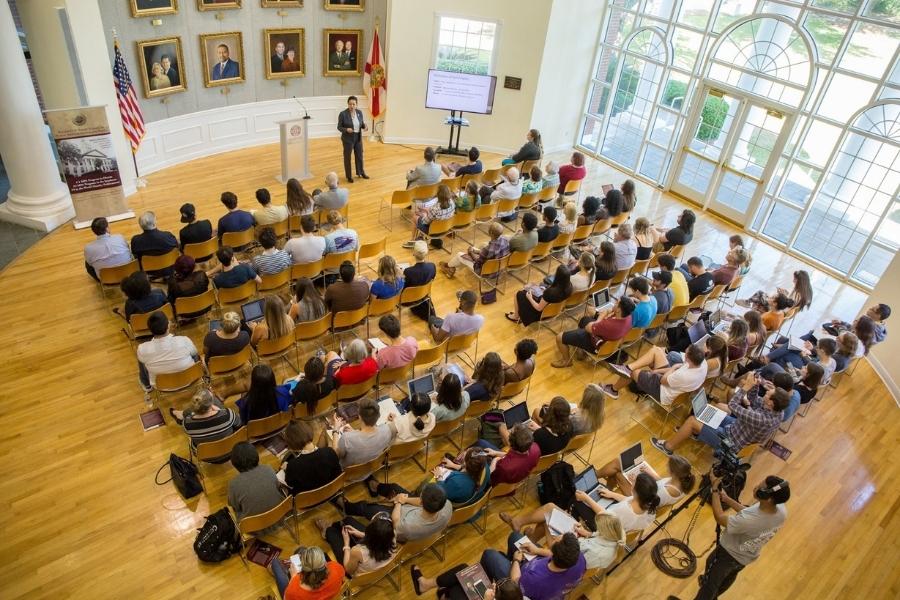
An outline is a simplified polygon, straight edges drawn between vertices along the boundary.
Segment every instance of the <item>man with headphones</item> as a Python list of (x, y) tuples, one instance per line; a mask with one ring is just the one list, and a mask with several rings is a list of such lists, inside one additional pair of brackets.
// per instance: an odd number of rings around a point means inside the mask
[[(748, 507), (729, 497), (721, 487), (721, 479), (711, 475), (712, 494), (711, 503), (716, 523), (724, 528), (714, 550), (707, 559), (704, 574), (699, 577), (700, 588), (694, 600), (714, 600), (730, 588), (741, 570), (759, 557), (762, 547), (771, 539), (784, 523), (787, 513), (784, 504), (791, 496), (788, 482), (776, 476), (769, 476), (754, 488), (754, 496), (759, 502)], [(736, 514), (730, 516), (726, 515), (724, 505), (735, 510)], [(669, 596), (667, 600), (679, 600), (674, 596)]]

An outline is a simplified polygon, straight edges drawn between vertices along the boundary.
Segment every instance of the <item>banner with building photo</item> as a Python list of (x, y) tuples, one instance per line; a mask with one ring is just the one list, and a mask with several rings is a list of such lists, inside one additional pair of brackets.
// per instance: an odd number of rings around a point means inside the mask
[(73, 202), (75, 213), (75, 228), (88, 227), (94, 217), (106, 217), (110, 220), (118, 220), (135, 216), (127, 207), (112, 139), (104, 106), (94, 106), (70, 109), (48, 110), (45, 115), (55, 141), (60, 166)]

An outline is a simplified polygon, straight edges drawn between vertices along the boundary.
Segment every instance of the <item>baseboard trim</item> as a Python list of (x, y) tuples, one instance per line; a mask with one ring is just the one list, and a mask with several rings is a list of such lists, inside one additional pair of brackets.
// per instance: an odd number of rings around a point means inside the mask
[(875, 356), (867, 356), (869, 363), (878, 375), (893, 397), (899, 408), (900, 406), (900, 387), (893, 379), (889, 372)]
[[(398, 144), (422, 146), (442, 146), (447, 143), (448, 139), (434, 139), (424, 138), (402, 137), (396, 137), (386, 136), (383, 143), (390, 144)], [(477, 145), (480, 151), (496, 153), (504, 155), (510, 155), (518, 149), (514, 149), (491, 146)]]

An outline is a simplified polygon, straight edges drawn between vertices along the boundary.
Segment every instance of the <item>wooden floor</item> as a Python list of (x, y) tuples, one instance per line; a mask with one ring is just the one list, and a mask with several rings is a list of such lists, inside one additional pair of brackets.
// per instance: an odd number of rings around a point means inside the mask
[[(5, 322), (0, 338), (7, 355), (0, 365), (0, 449), (3, 477), (0, 495), (0, 598), (254, 598), (271, 590), (269, 573), (257, 566), (246, 567), (236, 558), (214, 567), (197, 563), (191, 545), (204, 516), (223, 505), (227, 483), (234, 471), (227, 465), (209, 467), (208, 494), (186, 505), (171, 485), (154, 486), (154, 474), (172, 451), (185, 456), (185, 435), (173, 425), (144, 434), (137, 417), (144, 407), (131, 348), (120, 331), (122, 322), (106, 310), (95, 285), (83, 272), (82, 249), (93, 234), (64, 227), (44, 238), (0, 274)], [(867, 363), (861, 365), (854, 375), (778, 440), (794, 452), (786, 462), (764, 451), (755, 458), (747, 489), (772, 472), (790, 480), (793, 494), (787, 524), (756, 563), (743, 572), (728, 597), (752, 599), (787, 598), (900, 598), (898, 494), (900, 420), (896, 404)], [(148, 186), (128, 200), (133, 211), (156, 210), (161, 228), (177, 231), (180, 203), (195, 202), (200, 218), (216, 219), (224, 211), (217, 198), (224, 189), (237, 193), (244, 208), (254, 207), (253, 190), (264, 185), (283, 201), (283, 187), (273, 179), (279, 167), (277, 146), (265, 146), (194, 161), (148, 176)], [(397, 218), (390, 234), (376, 220), (380, 200), (401, 184), (404, 170), (420, 162), (421, 149), (370, 144), (367, 148), (369, 181), (351, 185), (350, 223), (366, 242), (388, 234), (390, 252), (403, 262), (411, 255), (399, 247), (409, 228)], [(664, 598), (671, 593), (690, 599), (696, 591), (696, 579), (676, 580), (663, 575), (650, 562), (648, 545), (608, 579), (609, 598)], [(662, 470), (664, 458), (649, 446), (647, 432), (631, 420), (634, 403), (628, 393), (610, 404), (591, 459), (597, 465), (613, 458), (625, 445), (644, 439), (651, 463)], [(581, 364), (565, 372), (548, 368), (554, 354), (550, 333), (538, 333), (539, 367), (529, 400), (532, 407), (559, 393), (576, 403), (593, 373)], [(461, 561), (475, 561), (483, 548), (503, 546), (507, 531), (496, 512), (514, 509), (508, 502), (491, 507), (486, 535), (479, 537), (471, 527), (453, 532), (444, 566), (429, 556), (419, 561), (426, 575)], [(863, 294), (817, 271), (813, 309), (803, 314), (798, 325), (811, 326), (832, 315), (851, 318), (866, 300)], [(789, 284), (793, 269), (809, 268), (760, 242), (752, 242), (754, 263), (743, 293)], [(509, 359), (522, 331), (502, 317), (510, 305), (509, 294), (492, 306), (478, 308), (489, 318), (479, 343), (479, 354), (493, 348)], [(733, 227), (702, 214), (689, 253), (721, 257)], [(641, 184), (636, 215), (646, 215), (659, 224), (672, 224), (683, 205)], [(340, 166), (339, 144), (332, 139), (312, 142), (314, 180), (309, 187), (317, 187), (326, 171)], [(463, 275), (450, 284), (439, 275), (434, 297), (440, 314), (455, 307), (455, 289), (474, 283)], [(715, 536), (710, 510), (703, 508), (690, 542), (699, 553)], [(604, 164), (591, 161), (587, 191), (624, 178)], [(399, 596), (386, 584), (365, 594), (364, 598), (414, 598), (408, 575), (402, 572)], [(684, 452), (702, 472), (711, 462), (706, 447), (688, 443)], [(422, 474), (413, 465), (397, 473), (397, 481), (413, 486)], [(690, 518), (684, 512), (671, 524), (670, 535), (681, 538)], [(112, 231), (130, 236), (139, 230), (136, 220), (113, 224)], [(302, 543), (319, 544), (309, 518), (302, 525)], [(425, 327), (404, 315), (406, 331), (424, 339)], [(272, 540), (289, 551), (294, 543), (283, 533)], [(650, 424), (656, 418), (648, 410), (637, 414)], [(533, 489), (527, 494), (530, 508), (538, 503)], [(199, 342), (202, 327), (186, 332)], [(597, 377), (609, 382), (611, 373), (600, 370)], [(261, 449), (263, 460), (274, 465), (273, 457)]]

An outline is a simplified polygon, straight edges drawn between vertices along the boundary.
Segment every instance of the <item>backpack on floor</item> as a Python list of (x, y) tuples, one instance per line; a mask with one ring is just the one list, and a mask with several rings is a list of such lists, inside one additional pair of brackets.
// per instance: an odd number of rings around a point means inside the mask
[(241, 549), (240, 536), (227, 508), (223, 508), (208, 516), (203, 526), (199, 529), (193, 547), (196, 554), (201, 561), (208, 562), (222, 562)]
[(575, 476), (574, 469), (570, 463), (563, 461), (558, 461), (542, 474), (538, 486), (539, 499), (542, 505), (552, 502), (564, 510), (569, 511), (575, 500)]

